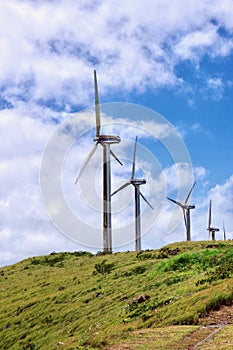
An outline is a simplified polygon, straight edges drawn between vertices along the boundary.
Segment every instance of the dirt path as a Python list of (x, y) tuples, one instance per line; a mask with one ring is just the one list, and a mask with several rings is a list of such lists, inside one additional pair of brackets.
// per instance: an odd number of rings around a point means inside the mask
[(201, 349), (201, 346), (205, 343), (210, 341), (214, 339), (215, 335), (220, 332), (222, 328), (226, 326), (225, 324), (218, 324), (220, 325), (216, 325), (204, 326), (204, 327), (209, 329), (213, 329), (213, 330), (209, 336), (208, 336), (204, 339), (195, 345), (193, 349), (196, 350)]
[[(229, 306), (222, 306), (220, 310), (212, 311), (204, 317), (200, 318), (199, 322), (200, 328), (191, 333), (187, 335), (180, 341), (174, 344), (174, 350), (201, 350), (203, 345), (213, 340), (216, 335), (221, 331), (223, 327), (233, 324), (233, 305)], [(145, 329), (143, 330), (133, 331), (130, 336), (131, 340), (126, 341), (119, 344), (107, 347), (106, 350), (123, 350), (150, 349), (157, 349), (149, 346), (151, 342), (152, 343), (156, 340), (156, 336), (158, 332), (158, 329)], [(131, 339), (132, 335), (134, 336), (134, 340)], [(161, 347), (166, 350), (166, 345), (165, 347)]]
[(213, 329), (213, 332), (208, 336), (204, 339), (195, 345), (193, 349), (196, 350), (201, 349), (202, 345), (214, 339), (214, 338), (222, 329), (224, 327), (228, 325), (233, 324), (233, 305), (229, 306), (222, 306), (220, 310), (215, 311), (211, 311), (208, 315), (202, 318), (200, 318), (199, 323), (203, 325), (203, 327), (210, 329)]

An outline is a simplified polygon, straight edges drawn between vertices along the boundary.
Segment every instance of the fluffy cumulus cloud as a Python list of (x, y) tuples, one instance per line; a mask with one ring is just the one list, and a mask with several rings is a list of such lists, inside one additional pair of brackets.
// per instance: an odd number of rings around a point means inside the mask
[[(233, 4), (232, 0), (189, 0), (188, 5), (180, 0), (168, 1), (160, 0), (128, 1), (123, 4), (118, 1), (69, 0), (47, 1), (12, 0), (0, 3), (0, 116), (1, 154), (0, 170), (1, 189), (0, 209), (1, 223), (0, 265), (4, 265), (32, 255), (43, 254), (56, 250), (72, 250), (89, 249), (84, 245), (75, 243), (58, 234), (57, 228), (49, 221), (42, 203), (39, 178), (45, 146), (51, 139), (57, 127), (70, 118), (70, 113), (79, 107), (88, 105), (93, 99), (93, 68), (101, 75), (100, 89), (102, 94), (121, 92), (122, 96), (133, 91), (141, 94), (148, 89), (170, 88), (185, 90), (192, 89), (190, 80), (177, 68), (186, 61), (200, 76), (202, 61), (207, 55), (210, 59), (225, 58), (233, 52), (233, 27), (232, 22)], [(123, 141), (118, 154), (125, 162), (125, 170), (120, 170), (117, 163), (112, 162), (114, 188), (129, 180), (131, 174), (133, 141), (136, 135), (147, 143), (144, 150), (139, 141), (137, 175), (146, 177), (148, 182), (142, 191), (157, 210), (153, 216), (144, 202), (142, 205), (144, 216), (142, 224), (147, 230), (144, 240), (144, 248), (160, 246), (164, 243), (185, 238), (178, 235), (183, 231), (182, 213), (166, 201), (166, 194), (182, 200), (193, 181), (193, 175), (201, 183), (206, 180), (208, 170), (201, 166), (191, 169), (187, 154), (186, 160), (182, 159), (180, 150), (184, 149), (181, 141), (175, 142), (181, 136), (171, 125), (162, 119), (150, 118), (146, 120), (138, 119), (132, 128), (132, 118), (128, 120), (119, 112), (116, 117), (102, 115), (103, 131), (120, 133)], [(81, 222), (84, 218), (88, 225), (101, 231), (101, 162), (102, 156), (100, 146), (88, 167), (79, 187), (74, 188), (74, 181), (87, 154), (93, 146), (91, 139), (94, 135), (92, 114), (79, 115), (71, 125), (67, 124), (60, 143), (55, 144), (48, 175), (44, 180), (55, 178), (49, 189), (56, 200), (55, 185), (60, 184), (72, 215), (76, 215)], [(230, 226), (233, 181), (231, 177), (222, 184), (210, 189), (204, 198), (193, 193), (197, 208), (193, 214), (193, 238), (198, 239), (205, 238), (209, 197), (213, 200), (214, 221), (220, 226), (225, 221), (226, 228)], [(132, 247), (134, 213), (132, 188), (126, 188), (113, 202), (115, 227), (120, 229), (123, 222), (129, 226), (128, 237), (114, 238), (117, 247)], [(215, 101), (220, 99), (229, 83), (224, 75), (211, 75), (209, 71), (204, 78), (201, 90), (207, 96), (214, 96)], [(153, 157), (153, 151), (159, 147), (159, 140), (167, 153), (173, 147), (174, 151), (164, 162)], [(54, 165), (63, 145), (67, 146), (61, 173), (57, 174)], [(51, 210), (58, 214), (62, 225), (66, 220), (66, 214), (55, 200), (51, 202)], [(90, 240), (95, 241), (95, 248), (101, 249), (102, 239), (90, 236)], [(193, 132), (205, 131), (199, 122), (192, 125)], [(74, 222), (70, 220), (69, 227), (75, 230)]]
[[(4, 145), (1, 152), (0, 175), (1, 187), (0, 191), (1, 195), (0, 205), (1, 225), (0, 223), (1, 239), (0, 259), (2, 264), (18, 260), (28, 255), (48, 253), (64, 245), (70, 246), (70, 243), (55, 234), (56, 231), (53, 226), (49, 221), (42, 204), (39, 185), (39, 172), (43, 150), (51, 135), (55, 127), (52, 123), (48, 122), (44, 123), (40, 118), (32, 118), (28, 110), (26, 114), (24, 107), (15, 109), (5, 110), (0, 111), (0, 121), (1, 139)], [(48, 121), (51, 116), (47, 115)]]
[[(233, 10), (232, 1), (190, 0), (187, 7), (179, 0), (170, 2), (157, 0), (153, 2), (148, 0), (141, 2), (128, 1), (123, 7), (119, 1), (61, 1), (20, 1), (14, 0), (0, 5), (1, 56), (0, 77), (2, 97), (10, 104), (21, 98), (39, 101), (56, 101), (58, 106), (68, 107), (69, 103), (86, 104), (89, 98), (92, 87), (91, 72), (95, 66), (101, 75), (101, 90), (120, 88), (128, 92), (133, 89), (143, 92), (147, 87), (156, 88), (163, 86), (181, 86), (187, 83), (184, 76), (176, 74), (176, 66), (186, 60), (190, 61), (194, 66), (198, 66), (206, 53), (211, 57), (224, 57), (230, 54), (233, 46), (231, 14)], [(210, 76), (208, 84), (216, 90), (219, 85), (217, 80)]]

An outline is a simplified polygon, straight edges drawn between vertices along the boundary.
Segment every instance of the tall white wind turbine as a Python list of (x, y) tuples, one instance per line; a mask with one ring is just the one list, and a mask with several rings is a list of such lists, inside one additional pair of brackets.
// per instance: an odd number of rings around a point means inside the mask
[(110, 148), (110, 145), (119, 143), (121, 140), (119, 136), (113, 135), (104, 135), (100, 134), (101, 127), (98, 88), (96, 71), (94, 69), (95, 103), (96, 125), (96, 136), (94, 139), (95, 144), (93, 148), (89, 154), (81, 169), (79, 174), (75, 182), (75, 184), (77, 183), (84, 170), (97, 149), (99, 143), (103, 148), (103, 248), (104, 252), (112, 252), (112, 235), (111, 212), (111, 165), (110, 154), (122, 165), (121, 161), (117, 157)]
[(209, 211), (208, 226), (207, 230), (209, 231), (209, 237), (210, 239), (210, 234), (211, 232), (212, 240), (215, 240), (215, 233), (218, 232), (219, 232), (219, 228), (216, 228), (211, 226), (212, 214), (212, 202), (210, 199), (209, 206)]
[(191, 241), (191, 232), (190, 215), (190, 209), (195, 209), (195, 205), (189, 205), (188, 202), (189, 198), (196, 183), (196, 181), (195, 181), (188, 194), (184, 203), (181, 203), (175, 200), (168, 197), (166, 198), (169, 200), (181, 207), (181, 208), (183, 211), (184, 220), (186, 228), (186, 239), (187, 241)]
[(129, 182), (127, 182), (112, 193), (112, 196), (119, 192), (120, 191), (124, 188), (130, 185), (133, 185), (135, 189), (135, 249), (137, 252), (141, 252), (141, 222), (140, 203), (140, 197), (142, 197), (145, 202), (154, 210), (152, 206), (149, 202), (140, 191), (140, 187), (142, 184), (146, 184), (146, 180), (145, 179), (135, 178), (135, 164), (136, 156), (137, 136), (136, 138), (134, 148), (133, 160), (132, 173), (131, 178)]

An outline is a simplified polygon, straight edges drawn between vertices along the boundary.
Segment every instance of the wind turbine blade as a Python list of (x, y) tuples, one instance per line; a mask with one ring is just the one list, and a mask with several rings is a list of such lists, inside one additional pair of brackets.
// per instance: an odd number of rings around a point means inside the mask
[(168, 197), (167, 198), (167, 199), (173, 202), (178, 205), (183, 209), (183, 205), (179, 202)]
[(114, 195), (123, 189), (124, 188), (130, 185), (131, 183), (132, 182), (128, 182), (126, 183), (120, 187), (115, 191), (110, 195), (112, 196)]
[(96, 142), (93, 148), (89, 154), (86, 160), (82, 166), (79, 174), (75, 182), (76, 185), (79, 179), (86, 167), (90, 160), (94, 154), (97, 148), (98, 144), (98, 142)]
[(111, 149), (110, 152), (110, 153), (120, 165), (123, 165), (121, 161), (119, 159), (114, 153)]
[(185, 204), (187, 204), (190, 196), (194, 187), (196, 183), (196, 181), (195, 181), (190, 191), (189, 192), (187, 197), (185, 201)]
[(141, 196), (144, 200), (151, 208), (153, 211), (154, 209), (153, 207), (149, 202), (144, 196), (141, 192), (139, 192)]
[(134, 179), (135, 173), (135, 167), (136, 153), (137, 140), (137, 136), (136, 135), (135, 143), (134, 147), (133, 160), (132, 172), (131, 179)]
[(211, 201), (210, 199), (209, 208), (209, 215), (208, 228), (212, 227), (211, 226)]
[(183, 212), (184, 219), (185, 225), (187, 229), (187, 221), (185, 211), (184, 207), (183, 209), (182, 207), (183, 211)]
[(100, 133), (100, 126), (101, 128), (100, 121), (100, 114), (99, 101), (98, 88), (97, 79), (96, 70), (94, 70), (94, 78), (95, 94), (95, 104), (96, 120), (96, 137), (99, 137)]

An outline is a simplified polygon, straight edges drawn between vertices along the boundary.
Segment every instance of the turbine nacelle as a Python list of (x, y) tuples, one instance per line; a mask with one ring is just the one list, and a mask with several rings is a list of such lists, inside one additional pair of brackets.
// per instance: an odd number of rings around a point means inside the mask
[(140, 186), (141, 185), (146, 184), (146, 179), (133, 178), (135, 179), (131, 179), (131, 181), (130, 181), (132, 185), (136, 186)]
[(100, 135), (95, 138), (94, 139), (95, 142), (109, 144), (116, 144), (121, 142), (121, 138), (119, 136), (113, 135)]
[(195, 209), (195, 205), (185, 205), (184, 204), (183, 209), (191, 210), (189, 209)]
[(210, 227), (206, 229), (210, 232), (219, 232), (220, 231), (219, 228), (216, 228)]

